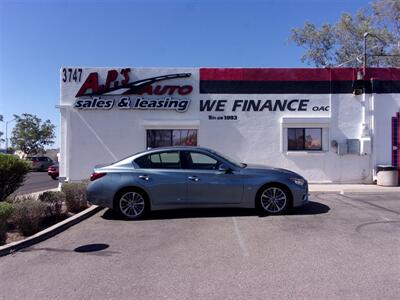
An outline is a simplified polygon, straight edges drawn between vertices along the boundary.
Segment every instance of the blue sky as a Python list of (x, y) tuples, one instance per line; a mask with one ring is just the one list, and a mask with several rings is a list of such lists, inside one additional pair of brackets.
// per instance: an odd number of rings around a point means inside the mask
[[(299, 60), (303, 50), (288, 41), (291, 28), (302, 26), (306, 20), (318, 24), (336, 21), (342, 12), (355, 12), (358, 8), (368, 5), (368, 0), (294, 0), (236, 1), (186, 0), (98, 1), (84, 0), (56, 1), (0, 0), (0, 112), (6, 121), (12, 119), (12, 114), (32, 113), (43, 119), (50, 119), (57, 127), (57, 137), (55, 147), (59, 147), (59, 113), (55, 107), (59, 98), (59, 70), (61, 66), (95, 66), (166, 67), (170, 66), (185, 67), (305, 67)], [(0, 131), (6, 132), (4, 123), (0, 123)]]

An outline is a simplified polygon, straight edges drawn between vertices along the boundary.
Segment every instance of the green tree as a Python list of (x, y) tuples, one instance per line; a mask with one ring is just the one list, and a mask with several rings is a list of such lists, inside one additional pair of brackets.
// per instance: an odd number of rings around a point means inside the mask
[(20, 150), (29, 155), (36, 154), (40, 151), (46, 146), (54, 144), (55, 132), (55, 126), (49, 120), (43, 121), (35, 115), (27, 114), (22, 114), (22, 116), (14, 115), (16, 120), (16, 124), (13, 129), (11, 139), (11, 144), (15, 149)]
[(368, 7), (362, 8), (353, 15), (343, 12), (336, 24), (324, 24), (319, 27), (307, 21), (303, 27), (292, 29), (290, 40), (305, 49), (305, 53), (301, 56), (301, 61), (318, 67), (338, 65), (344, 66), (359, 67), (363, 65), (364, 34), (368, 31), (367, 44), (368, 66), (400, 66), (400, 0), (375, 0)]
[(5, 201), (7, 197), (13, 193), (24, 183), (25, 177), (28, 172), (30, 168), (30, 164), (26, 161), (22, 160), (17, 157), (13, 155), (0, 154), (0, 202)]

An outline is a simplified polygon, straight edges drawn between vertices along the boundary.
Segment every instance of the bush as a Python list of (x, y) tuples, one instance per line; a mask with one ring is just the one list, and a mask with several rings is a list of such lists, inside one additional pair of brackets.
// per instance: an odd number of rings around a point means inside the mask
[(73, 213), (77, 213), (87, 208), (88, 206), (86, 195), (86, 188), (87, 184), (85, 183), (66, 183), (62, 185), (62, 191), (65, 195), (65, 199), (67, 208), (67, 210)]
[(4, 201), (7, 197), (17, 190), (22, 184), (30, 168), (29, 163), (14, 156), (5, 154), (0, 154), (0, 201)]
[(19, 232), (25, 236), (29, 236), (39, 231), (40, 229), (40, 224), (41, 220), (44, 216), (46, 209), (46, 205), (42, 202), (37, 200), (31, 196), (24, 196), (17, 198), (13, 205), (14, 210), (12, 219)]
[(61, 216), (62, 212), (62, 207), (63, 203), (65, 200), (65, 194), (61, 192), (55, 191), (48, 191), (39, 195), (38, 200), (42, 202), (46, 205), (46, 215), (49, 217), (57, 217)]
[(12, 204), (3, 202), (5, 203), (0, 203), (0, 245), (2, 245), (6, 242), (7, 234), (6, 236), (7, 230), (7, 221), (11, 216), (13, 212), (13, 208)]

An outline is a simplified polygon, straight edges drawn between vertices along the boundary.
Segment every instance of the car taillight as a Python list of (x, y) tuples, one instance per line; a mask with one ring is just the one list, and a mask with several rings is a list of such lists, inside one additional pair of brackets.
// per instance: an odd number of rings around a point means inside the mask
[(93, 181), (102, 177), (106, 175), (108, 173), (99, 173), (93, 172), (95, 173), (92, 173), (90, 177), (90, 181)]

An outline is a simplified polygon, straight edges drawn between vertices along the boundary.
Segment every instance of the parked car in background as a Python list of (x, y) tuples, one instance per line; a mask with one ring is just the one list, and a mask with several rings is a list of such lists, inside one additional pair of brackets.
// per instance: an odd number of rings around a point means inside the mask
[(31, 162), (31, 169), (33, 170), (40, 171), (44, 171), (48, 169), (48, 167), (54, 164), (53, 160), (48, 157), (44, 156), (29, 156), (25, 159)]
[(59, 165), (57, 162), (52, 165), (48, 167), (48, 174), (53, 180), (57, 180), (57, 179), (59, 176)]
[(113, 209), (123, 217), (131, 219), (136, 219), (141, 217), (150, 210), (156, 210), (189, 207), (228, 207), (257, 208), (268, 214), (280, 214), (285, 212), (290, 208), (299, 206), (308, 203), (308, 183), (303, 177), (289, 170), (257, 165), (250, 165), (239, 163), (212, 150), (203, 147), (175, 147), (157, 148), (139, 153), (107, 166), (99, 166), (94, 168), (87, 190), (87, 196), (89, 201), (97, 205)]

